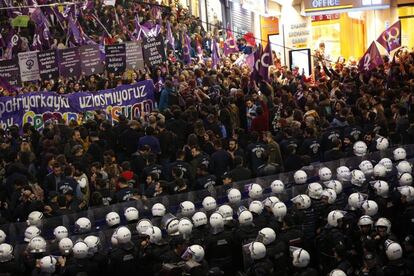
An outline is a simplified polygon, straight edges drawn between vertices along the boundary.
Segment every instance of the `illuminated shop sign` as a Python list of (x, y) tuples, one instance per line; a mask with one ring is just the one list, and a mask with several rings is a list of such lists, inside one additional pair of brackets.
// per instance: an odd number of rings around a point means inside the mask
[(353, 11), (357, 11), (377, 9), (384, 9), (390, 7), (390, 0), (304, 0), (304, 10), (306, 15), (316, 15), (324, 13), (333, 13)]

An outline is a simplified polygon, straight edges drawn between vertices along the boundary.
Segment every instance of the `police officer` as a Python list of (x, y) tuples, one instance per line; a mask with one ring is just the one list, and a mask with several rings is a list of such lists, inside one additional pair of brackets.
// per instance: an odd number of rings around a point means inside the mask
[[(207, 235), (204, 242), (205, 246), (206, 255), (205, 257), (211, 267), (218, 267), (224, 271), (225, 275), (234, 275), (236, 268), (236, 257), (240, 259), (241, 247), (236, 247), (234, 239), (231, 232), (225, 231), (224, 226), (224, 220), (222, 215), (218, 212), (211, 214), (209, 221), (211, 230), (209, 235)], [(236, 256), (234, 255), (239, 254)]]
[(210, 230), (208, 226), (208, 220), (206, 214), (202, 212), (196, 212), (192, 217), (193, 224), (194, 226), (190, 240), (191, 243), (196, 244), (204, 245), (204, 241), (205, 237), (207, 237)]
[(397, 275), (404, 276), (412, 275), (414, 272), (408, 266), (406, 262), (403, 258), (403, 251), (401, 245), (391, 240), (387, 240), (386, 245), (385, 252), (388, 260), (387, 264), (383, 267), (384, 273), (387, 276)]
[(276, 268), (273, 275), (278, 276), (287, 275), (288, 272), (287, 269), (289, 265), (289, 248), (288, 244), (284, 241), (280, 239), (276, 240), (276, 234), (274, 230), (267, 227), (262, 229), (258, 232), (258, 236), (255, 240), (262, 242), (266, 247), (266, 253), (267, 257), (272, 263), (274, 268)]
[(293, 270), (291, 275), (298, 276), (317, 276), (318, 274), (316, 270), (308, 266), (310, 262), (310, 255), (306, 250), (301, 248), (296, 248), (292, 253), (292, 260)]
[(208, 265), (204, 259), (204, 257), (205, 253), (203, 247), (199, 245), (192, 245), (188, 247), (182, 256), (182, 257), (185, 262), (183, 275), (194, 276), (204, 276), (208, 274)]
[(266, 248), (264, 244), (260, 242), (252, 242), (248, 247), (250, 257), (253, 261), (252, 265), (247, 269), (246, 274), (248, 276), (256, 276), (273, 275), (274, 269), (272, 262), (266, 257)]
[(81, 274), (94, 275), (98, 270), (98, 264), (88, 259), (88, 252), (89, 248), (87, 244), (82, 241), (78, 241), (73, 247), (72, 252), (74, 257), (73, 262), (65, 264), (64, 275), (75, 276)]
[(159, 272), (161, 268), (161, 264), (167, 261), (163, 255), (169, 250), (169, 245), (162, 238), (161, 228), (154, 226), (147, 229), (147, 234), (149, 238), (142, 241), (140, 245), (139, 256), (140, 270), (146, 275), (153, 275)]
[(11, 245), (6, 243), (2, 243), (1, 245), (0, 243), (0, 270), (1, 272), (6, 274), (7, 275), (18, 275), (23, 273), (24, 269), (23, 265), (18, 260), (14, 258), (13, 249)]
[(107, 270), (108, 256), (107, 252), (101, 245), (100, 239), (96, 236), (90, 235), (85, 238), (84, 241), (87, 244), (88, 248), (88, 260), (98, 265), (97, 271), (96, 272), (100, 275), (104, 274)]
[(111, 274), (120, 274), (118, 275), (134, 274), (138, 273), (136, 268), (137, 258), (136, 253), (136, 249), (133, 243), (131, 243), (131, 233), (127, 227), (121, 227), (114, 233), (118, 244), (118, 246), (111, 251), (109, 257), (108, 272)]

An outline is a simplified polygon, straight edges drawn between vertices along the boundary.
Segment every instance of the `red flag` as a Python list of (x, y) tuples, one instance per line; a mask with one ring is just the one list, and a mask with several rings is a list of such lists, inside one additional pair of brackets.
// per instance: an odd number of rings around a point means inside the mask
[(358, 67), (360, 72), (368, 72), (379, 66), (383, 64), (383, 60), (377, 47), (374, 41), (372, 43), (361, 59), (360, 59)]
[(247, 44), (248, 45), (253, 47), (256, 46), (256, 41), (253, 33), (249, 32), (242, 36), (246, 40)]
[(388, 52), (389, 53), (394, 50), (400, 47), (401, 47), (401, 21), (398, 21), (395, 23), (386, 30), (378, 37), (377, 42), (385, 48)]

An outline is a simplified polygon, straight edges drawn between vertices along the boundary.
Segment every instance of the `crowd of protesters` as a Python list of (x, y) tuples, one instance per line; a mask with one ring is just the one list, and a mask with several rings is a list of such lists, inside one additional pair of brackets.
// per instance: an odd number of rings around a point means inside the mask
[[(162, 22), (164, 34), (167, 17), (172, 24), (176, 52), (168, 45), (168, 62), (157, 68), (128, 72), (122, 75), (106, 74), (38, 83), (25, 83), (15, 93), (2, 88), (1, 95), (6, 96), (35, 91), (54, 91), (63, 94), (112, 88), (124, 84), (131, 84), (146, 79), (152, 79), (156, 87), (157, 108), (150, 113), (142, 113), (140, 118), (128, 119), (121, 115), (115, 126), (107, 121), (103, 111), (94, 111), (94, 118), (81, 123), (73, 121), (66, 123), (50, 120), (40, 132), (28, 123), (19, 129), (16, 125), (0, 131), (0, 224), (25, 221), (33, 211), (40, 211), (45, 218), (71, 214), (93, 207), (107, 206), (116, 203), (182, 193), (235, 182), (296, 170), (315, 162), (324, 162), (353, 156), (356, 141), (364, 141), (368, 152), (377, 151), (379, 137), (386, 137), (391, 145), (409, 144), (414, 142), (414, 53), (406, 49), (399, 50), (393, 58), (384, 57), (384, 65), (367, 74), (360, 73), (355, 63), (340, 59), (335, 63), (324, 60), (324, 45), (320, 44), (313, 75), (308, 79), (298, 71), (282, 66), (275, 55), (269, 74), (270, 81), (253, 81), (250, 76), (252, 69), (247, 65), (234, 65), (240, 53), (223, 56), (215, 67), (211, 55), (212, 38), (220, 39), (219, 25), (207, 33), (198, 19), (189, 15), (187, 10), (179, 8), (161, 9), (161, 19), (155, 19), (150, 6), (119, 0), (114, 8), (96, 1), (94, 10), (110, 35), (103, 35), (106, 31), (91, 18), (89, 9), (78, 19), (83, 29), (94, 41), (111, 44), (130, 40), (128, 33), (133, 31), (135, 14), (142, 22), (151, 21)], [(391, 237), (388, 231), (377, 245), (368, 244), (363, 254), (363, 246), (352, 250), (347, 244), (339, 248), (337, 243), (327, 245), (329, 260), (323, 254), (317, 258), (327, 267), (319, 268), (316, 262), (311, 264), (322, 273), (335, 268), (335, 261), (352, 260), (345, 252), (360, 250), (353, 255), (364, 259), (368, 275), (385, 275), (380, 272), (370, 272), (376, 264), (387, 264), (385, 255), (369, 259), (368, 253), (384, 253), (383, 242)], [(193, 61), (188, 65), (182, 61), (182, 33), (191, 33)], [(55, 41), (51, 47), (64, 48), (66, 39), (61, 27), (56, 22), (51, 28)], [(295, 221), (290, 216), (280, 225), (272, 227), (277, 233), (304, 224), (303, 220)], [(30, 26), (20, 31), (23, 42), (20, 51), (28, 50), (34, 32)], [(248, 45), (245, 39), (238, 39), (239, 51), (248, 54), (255, 50), (256, 45)], [(184, 252), (183, 242), (171, 242), (173, 258)], [(284, 259), (286, 269), (275, 275), (297, 274), (304, 275), (299, 268), (291, 270)], [(363, 233), (365, 237), (376, 237), (378, 229), (371, 228)], [(352, 234), (350, 229), (335, 232), (341, 239)], [(259, 226), (270, 226), (269, 221), (248, 230), (256, 237)], [(232, 224), (223, 235), (225, 241), (231, 231), (240, 231)], [(196, 45), (202, 45), (203, 56), (196, 55)], [(412, 259), (413, 236), (407, 241)], [(299, 244), (312, 253), (316, 251), (308, 244)], [(205, 248), (210, 248), (206, 242), (193, 239)], [(381, 210), (379, 215), (395, 220)], [(398, 233), (401, 243), (407, 233)], [(360, 266), (358, 262), (349, 264), (348, 268)], [(8, 23), (5, 16), (1, 16), (3, 26)], [(216, 266), (226, 270), (226, 266), (216, 262)], [(390, 183), (390, 190), (399, 184)], [(332, 222), (332, 227), (338, 229), (338, 224)], [(250, 275), (273, 275), (255, 273)]]

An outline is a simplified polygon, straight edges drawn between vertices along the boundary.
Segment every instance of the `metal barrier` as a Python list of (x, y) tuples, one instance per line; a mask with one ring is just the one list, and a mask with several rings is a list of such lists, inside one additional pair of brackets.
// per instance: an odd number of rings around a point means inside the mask
[[(179, 209), (180, 203), (187, 200), (191, 201), (195, 204), (197, 209), (202, 208), (201, 202), (203, 198), (210, 195), (216, 198), (218, 204), (222, 204), (227, 202), (227, 195), (226, 190), (230, 187), (217, 186), (207, 190), (194, 191), (183, 194), (171, 195), (149, 199), (145, 201), (141, 200), (125, 202), (104, 207), (95, 208), (63, 216), (49, 218), (44, 220), (41, 228), (43, 237), (52, 243), (54, 228), (60, 225), (66, 226), (72, 239), (76, 240), (76, 234), (74, 230), (74, 223), (78, 217), (87, 217), (91, 220), (92, 228), (91, 234), (99, 236), (104, 249), (110, 248), (110, 239), (113, 229), (108, 229), (105, 220), (105, 215), (112, 211), (119, 212), (121, 219), (121, 225), (125, 225), (126, 221), (123, 215), (125, 209), (129, 207), (135, 207), (140, 211), (139, 218), (150, 218), (152, 205), (159, 202), (165, 205), (169, 213), (176, 214)], [(287, 172), (276, 175), (257, 178), (246, 181), (234, 183), (231, 187), (239, 189), (242, 194), (242, 200), (240, 205), (248, 205), (248, 185), (252, 183), (259, 183), (263, 188), (263, 199), (271, 194), (270, 185), (274, 180), (278, 179), (285, 183), (285, 194), (277, 196), (289, 206), (289, 199), (297, 195), (306, 191), (307, 184), (299, 185), (294, 184), (293, 177), (294, 172)], [(309, 166), (301, 168), (307, 172), (308, 178), (307, 183), (316, 182), (319, 180), (318, 173), (319, 168), (324, 167), (331, 168), (334, 180), (336, 171), (339, 166), (346, 166), (352, 169), (357, 168), (361, 161), (366, 160), (375, 160), (376, 163), (382, 158), (388, 157), (393, 161), (393, 149), (388, 149), (385, 151), (371, 153), (363, 157), (351, 157), (324, 163), (314, 163)], [(1, 225), (0, 228), (7, 233), (7, 241), (15, 246), (15, 250), (24, 249), (25, 245), (23, 240), (24, 236), (24, 232), (27, 227), (27, 222), (18, 222)], [(412, 163), (414, 156), (414, 144), (402, 146), (407, 152), (407, 157)], [(343, 189), (346, 194), (349, 190), (350, 184), (345, 183)]]

